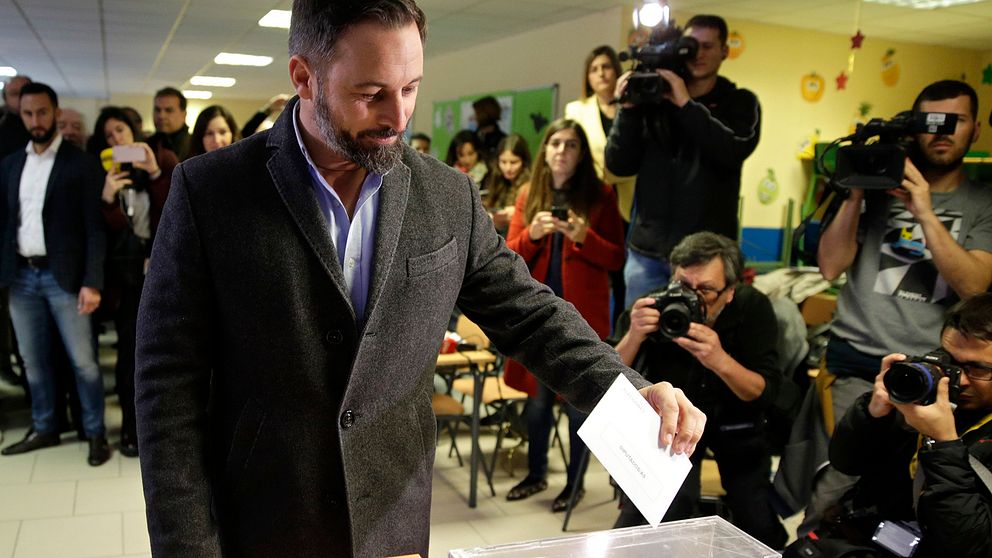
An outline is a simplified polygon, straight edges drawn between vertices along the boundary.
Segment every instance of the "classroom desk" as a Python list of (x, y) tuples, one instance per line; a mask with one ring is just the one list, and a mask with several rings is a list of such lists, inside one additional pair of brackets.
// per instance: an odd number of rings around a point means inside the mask
[(471, 434), (472, 444), (470, 460), (470, 476), (469, 507), (476, 508), (477, 492), (477, 475), (480, 456), (479, 438), (480, 420), (479, 411), (482, 404), (483, 380), (484, 373), (496, 362), (496, 355), (487, 350), (476, 350), (444, 354), (439, 354), (437, 358), (436, 373), (452, 377), (469, 372), (473, 378), (473, 407), (471, 417)]

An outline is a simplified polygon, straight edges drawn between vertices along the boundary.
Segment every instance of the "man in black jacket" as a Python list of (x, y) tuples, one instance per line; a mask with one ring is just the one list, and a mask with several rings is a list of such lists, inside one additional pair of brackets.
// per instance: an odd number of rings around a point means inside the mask
[[(627, 308), (654, 286), (667, 283), (671, 271), (665, 256), (687, 234), (707, 230), (735, 239), (738, 234), (737, 212), (742, 164), (758, 144), (760, 123), (760, 104), (753, 93), (718, 75), (721, 64), (728, 54), (726, 22), (720, 16), (698, 15), (689, 20), (686, 32), (699, 42), (697, 56), (687, 64), (688, 80), (665, 68), (656, 71), (670, 87), (660, 103), (635, 106), (625, 103), (619, 111), (606, 145), (605, 162), (609, 170), (620, 177), (638, 174), (624, 276), (627, 287)], [(618, 96), (626, 90), (629, 72), (618, 80)]]
[[(696, 294), (705, 310), (703, 323), (691, 322), (686, 335), (667, 340), (660, 337), (661, 312), (655, 297), (640, 298), (618, 321), (615, 335), (623, 337), (615, 344), (622, 361), (651, 381), (667, 381), (682, 389), (709, 417), (698, 450), (691, 458), (694, 466), (664, 518), (665, 522), (699, 516), (700, 464), (707, 448), (713, 450), (735, 525), (773, 548), (781, 548), (788, 538), (770, 503), (771, 451), (764, 432), (764, 412), (777, 398), (784, 379), (778, 370), (777, 323), (769, 298), (753, 287), (738, 284), (744, 264), (737, 244), (728, 238), (711, 232), (699, 232), (688, 236), (671, 251), (670, 260), (674, 268), (674, 277)], [(647, 523), (626, 497), (615, 528)]]
[(58, 101), (56, 93), (46, 84), (30, 83), (20, 90), (20, 113), (32, 140), (20, 151), (6, 157), (0, 167), (0, 287), (10, 287), (10, 311), (24, 361), (31, 394), (32, 429), (22, 441), (2, 449), (3, 455), (14, 455), (60, 444), (55, 408), (56, 386), (51, 350), (52, 320), (60, 335), (75, 372), (82, 409), (83, 429), (90, 446), (88, 462), (95, 467), (109, 460), (110, 452), (105, 436), (103, 387), (95, 352), (90, 315), (100, 304), (105, 250), (103, 220), (99, 210), (99, 193), (103, 183), (97, 161), (65, 140), (57, 131)]
[(950, 378), (942, 377), (937, 385), (935, 402), (929, 405), (893, 403), (884, 381), (893, 363), (906, 359), (906, 355), (894, 354), (885, 357), (871, 393), (867, 393), (857, 400), (838, 425), (830, 444), (831, 464), (843, 473), (862, 476), (860, 480), (842, 501), (846, 509), (874, 514), (839, 512), (840, 519), (854, 515), (865, 515), (862, 543), (866, 543), (880, 521), (917, 521), (922, 537), (916, 556), (986, 557), (992, 555), (992, 495), (969, 461), (972, 456), (986, 467), (992, 465), (992, 294), (984, 293), (957, 304), (947, 315), (941, 337), (941, 348), (962, 371), (956, 409), (951, 402)]

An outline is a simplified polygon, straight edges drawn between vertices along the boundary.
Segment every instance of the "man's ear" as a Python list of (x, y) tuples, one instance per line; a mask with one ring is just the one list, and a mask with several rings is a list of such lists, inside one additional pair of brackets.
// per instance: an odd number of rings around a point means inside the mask
[(721, 54), (722, 52), (721, 60), (725, 60), (728, 58), (729, 54), (729, 46), (725, 43), (724, 43), (721, 48)]
[(292, 55), (289, 61), (289, 73), (294, 89), (299, 97), (306, 100), (312, 100), (315, 96), (317, 84), (316, 77), (312, 71), (307, 61), (301, 55)]
[(975, 123), (973, 134), (971, 140), (972, 145), (979, 140), (981, 129), (981, 121), (976, 118)]

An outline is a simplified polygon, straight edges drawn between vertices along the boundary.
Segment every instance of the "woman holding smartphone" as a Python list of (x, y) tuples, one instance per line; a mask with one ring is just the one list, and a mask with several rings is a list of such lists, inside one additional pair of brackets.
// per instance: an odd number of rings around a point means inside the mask
[(490, 213), (496, 229), (502, 236), (506, 235), (510, 221), (515, 210), (515, 204), (520, 187), (530, 180), (531, 155), (526, 140), (518, 134), (512, 134), (501, 139), (497, 147), (497, 166), (487, 177), (483, 188), (484, 192), (483, 203)]
[[(521, 188), (507, 236), (507, 245), (524, 258), (534, 278), (546, 284), (557, 295), (572, 303), (595, 331), (605, 340), (610, 330), (608, 271), (621, 269), (624, 257), (621, 222), (614, 191), (597, 177), (586, 134), (574, 120), (559, 119), (549, 125), (535, 159), (530, 183)], [(528, 458), (529, 472), (526, 478), (508, 492), (507, 500), (520, 500), (547, 488), (547, 456), (555, 395), (515, 361), (507, 361), (505, 379), (508, 384), (529, 394), (526, 412), (529, 442)], [(577, 501), (584, 493), (579, 465), (585, 446), (576, 433), (586, 415), (570, 405), (565, 405), (569, 418), (570, 452), (566, 486), (553, 502), (552, 511), (563, 511), (575, 490)]]
[[(110, 148), (111, 158), (102, 157), (108, 170), (102, 194), (102, 209), (108, 233), (108, 243), (102, 311), (113, 315), (118, 337), (118, 352), (115, 373), (118, 394), (122, 411), (121, 443), (120, 450), (123, 455), (135, 458), (138, 454), (134, 402), (134, 361), (137, 313), (147, 259), (150, 253), (152, 240), (169, 190), (173, 170), (178, 163), (175, 153), (162, 147), (156, 153), (147, 144), (134, 141), (138, 134), (127, 114), (115, 106), (102, 109), (95, 125), (93, 146), (98, 155)], [(134, 160), (129, 163), (115, 163), (113, 151), (116, 146), (119, 160), (121, 152), (138, 151), (124, 158)], [(132, 146), (132, 150), (121, 150), (121, 146)]]

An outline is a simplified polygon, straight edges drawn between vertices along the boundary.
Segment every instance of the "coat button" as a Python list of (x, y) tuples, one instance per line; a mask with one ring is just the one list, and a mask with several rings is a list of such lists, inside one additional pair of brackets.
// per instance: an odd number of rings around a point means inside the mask
[(332, 345), (336, 345), (342, 343), (343, 339), (343, 333), (339, 330), (335, 329), (330, 331), (326, 334), (325, 338), (328, 343)]
[(352, 427), (354, 423), (355, 419), (355, 412), (349, 409), (344, 412), (341, 417), (341, 426), (346, 429)]

